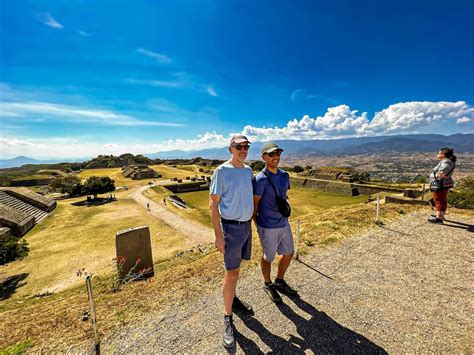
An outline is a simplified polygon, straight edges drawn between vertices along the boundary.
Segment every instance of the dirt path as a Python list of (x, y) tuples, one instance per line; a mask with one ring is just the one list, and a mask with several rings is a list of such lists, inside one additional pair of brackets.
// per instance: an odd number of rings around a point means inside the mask
[(160, 219), (183, 235), (192, 245), (209, 243), (214, 240), (214, 234), (213, 230), (193, 221), (187, 220), (169, 210), (165, 207), (144, 196), (143, 192), (151, 187), (149, 186), (144, 186), (132, 192), (130, 195), (136, 202), (144, 208), (147, 209), (147, 204), (149, 204), (150, 209), (149, 213)]
[[(239, 295), (253, 305), (255, 312), (253, 317), (235, 317), (238, 353), (319, 353), (323, 352), (348, 353), (458, 352), (470, 353), (474, 352), (474, 333), (472, 317), (474, 310), (473, 266), (474, 262), (474, 220), (451, 213), (447, 225), (433, 225), (426, 222), (426, 214), (411, 214), (388, 226), (377, 227), (365, 235), (357, 236), (311, 255), (304, 256), (302, 262), (293, 262), (287, 276), (288, 282), (297, 287), (301, 297), (292, 299), (284, 297), (284, 303), (276, 307), (263, 292), (259, 269), (253, 269), (245, 274), (239, 283)], [(102, 341), (103, 352), (126, 353), (204, 353), (225, 352), (220, 342), (222, 326), (222, 306), (220, 284), (193, 304), (176, 306), (165, 310), (159, 310), (134, 324), (123, 328)], [(176, 216), (166, 216), (175, 223)], [(136, 197), (141, 201), (141, 190)]]

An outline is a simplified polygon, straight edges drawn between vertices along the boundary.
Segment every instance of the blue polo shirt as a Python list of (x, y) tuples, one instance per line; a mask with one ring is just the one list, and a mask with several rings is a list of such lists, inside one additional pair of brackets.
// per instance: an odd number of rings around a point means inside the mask
[[(288, 223), (288, 218), (281, 215), (276, 204), (276, 197), (273, 189), (267, 178), (270, 178), (277, 192), (278, 196), (287, 199), (287, 192), (290, 188), (290, 182), (289, 175), (285, 170), (278, 169), (276, 174), (274, 174), (268, 170), (265, 169), (254, 178), (253, 183), (254, 195), (261, 196), (259, 204), (257, 219), (257, 223), (260, 227), (272, 229), (285, 227)], [(264, 174), (265, 170), (268, 177)]]
[(235, 168), (230, 162), (226, 162), (215, 169), (211, 179), (210, 190), (210, 194), (217, 195), (220, 197), (219, 207), (219, 212), (222, 218), (230, 220), (243, 221), (248, 221), (252, 218), (253, 212), (253, 190), (252, 185), (253, 173), (251, 168), (246, 165), (242, 168)]

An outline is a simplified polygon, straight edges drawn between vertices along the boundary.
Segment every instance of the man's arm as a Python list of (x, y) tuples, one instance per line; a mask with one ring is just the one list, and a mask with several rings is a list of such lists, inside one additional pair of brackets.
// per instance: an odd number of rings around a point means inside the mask
[(253, 217), (252, 217), (255, 223), (256, 223), (257, 216), (258, 212), (259, 203), (261, 198), (262, 197), (258, 195), (254, 195), (254, 208)]
[(220, 195), (210, 194), (210, 210), (211, 220), (214, 228), (215, 236), (215, 245), (219, 252), (224, 253), (225, 247), (225, 241), (224, 239), (220, 221), (221, 217), (218, 209), (218, 205), (220, 200)]

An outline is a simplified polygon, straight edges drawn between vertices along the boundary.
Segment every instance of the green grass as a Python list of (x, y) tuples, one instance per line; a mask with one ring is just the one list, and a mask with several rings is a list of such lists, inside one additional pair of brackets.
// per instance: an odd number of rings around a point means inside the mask
[[(186, 209), (179, 208), (170, 203), (167, 204), (167, 208), (171, 209), (174, 213), (178, 214), (184, 218), (191, 219), (208, 227), (212, 227), (212, 224), (210, 220), (209, 207), (209, 190), (201, 191), (176, 194), (183, 199), (190, 208)], [(158, 203), (162, 203), (162, 199), (174, 194), (162, 186), (152, 187), (152, 192), (148, 192), (144, 195)]]
[(22, 341), (6, 348), (2, 349), (0, 349), (0, 355), (11, 355), (22, 354), (26, 352), (33, 344), (31, 340), (27, 339), (27, 340)]
[(313, 189), (300, 187), (292, 187), (288, 192), (289, 199), (288, 201), (292, 208), (292, 217), (298, 217), (315, 211), (319, 209), (328, 209), (337, 206), (352, 205), (365, 202), (367, 201), (368, 197), (367, 195), (352, 196), (321, 191)]
[[(289, 202), (292, 208), (292, 218), (298, 217), (319, 210), (323, 210), (338, 206), (352, 205), (368, 201), (368, 195), (362, 195), (354, 197), (340, 194), (323, 192), (313, 189), (298, 187), (294, 187), (288, 191), (289, 198)], [(190, 208), (185, 210), (178, 208), (171, 204), (167, 205), (170, 209), (184, 217), (192, 219), (208, 227), (212, 227), (209, 214), (209, 191), (201, 191), (176, 194), (184, 200)], [(146, 196), (161, 203), (163, 198), (173, 194), (170, 191), (160, 186), (152, 188), (156, 194), (150, 194)]]

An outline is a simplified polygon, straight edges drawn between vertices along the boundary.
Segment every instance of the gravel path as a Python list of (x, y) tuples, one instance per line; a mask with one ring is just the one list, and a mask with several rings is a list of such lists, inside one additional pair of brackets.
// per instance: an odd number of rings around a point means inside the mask
[[(253, 305), (255, 312), (253, 317), (235, 316), (238, 353), (313, 353), (330, 352), (343, 353), (457, 352), (474, 353), (474, 333), (472, 317), (474, 313), (473, 278), (474, 245), (473, 241), (474, 221), (452, 213), (446, 226), (426, 223), (426, 214), (411, 214), (388, 226), (375, 228), (367, 234), (351, 238), (341, 243), (304, 257), (301, 262), (293, 262), (286, 280), (299, 289), (300, 298), (290, 299), (284, 295), (284, 303), (278, 306), (269, 301), (261, 288), (262, 280), (258, 269), (245, 272), (239, 284), (239, 295)], [(191, 305), (175, 305), (170, 309), (157, 311), (135, 325), (124, 328), (102, 341), (102, 352), (133, 353), (166, 353), (225, 352), (220, 343), (222, 321), (221, 312), (222, 304), (219, 284), (216, 288)]]
[(165, 207), (144, 196), (143, 192), (151, 187), (147, 185), (132, 192), (130, 195), (136, 202), (144, 208), (147, 209), (147, 203), (150, 207), (150, 213), (154, 216), (160, 219), (183, 235), (192, 245), (211, 243), (214, 239), (214, 234), (213, 230), (195, 222), (185, 219), (174, 213)]

